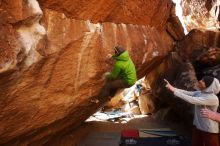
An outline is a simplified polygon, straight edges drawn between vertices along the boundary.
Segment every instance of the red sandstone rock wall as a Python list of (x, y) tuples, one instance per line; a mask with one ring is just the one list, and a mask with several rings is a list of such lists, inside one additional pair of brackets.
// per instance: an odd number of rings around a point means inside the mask
[(187, 30), (189, 31), (193, 29), (204, 29), (217, 30), (220, 26), (218, 20), (219, 22), (219, 14), (220, 4), (218, 0), (184, 0), (182, 1), (183, 15), (184, 20)]
[[(90, 103), (90, 99), (98, 93), (104, 82), (102, 78), (103, 73), (110, 70), (113, 65), (106, 58), (107, 53), (112, 53), (112, 47), (118, 43), (124, 45), (128, 50), (139, 72), (156, 58), (160, 58), (166, 55), (171, 48), (173, 39), (164, 31), (166, 27), (166, 22), (169, 16), (171, 4), (170, 1), (151, 1), (147, 2), (139, 1), (123, 1), (119, 4), (115, 1), (57, 1), (39, 1), (44, 8), (40, 8), (36, 0), (21, 0), (15, 1), (9, 0), (0, 2), (0, 23), (1, 27), (0, 46), (1, 51), (0, 63), (0, 144), (7, 143), (9, 145), (41, 145), (45, 144), (51, 135), (67, 131), (69, 127), (75, 128), (95, 111), (102, 103), (98, 104)], [(139, 76), (144, 76), (145, 70), (143, 70), (142, 75), (138, 72)], [(102, 22), (96, 24), (91, 22)]]
[(62, 0), (39, 0), (40, 4), (45, 8), (53, 9), (64, 13), (68, 16), (72, 18), (84, 20), (90, 20), (95, 23), (100, 22), (105, 22), (124, 23), (129, 24), (148, 25), (153, 26), (159, 29), (163, 29), (166, 25), (166, 21), (169, 16), (171, 7), (172, 7), (172, 2), (169, 0), (145, 0), (147, 1), (139, 0), (134, 1), (126, 0), (90, 0), (89, 2), (86, 0), (65, 0), (65, 2)]
[(220, 79), (220, 43), (219, 32), (207, 31), (193, 30), (186, 36), (180, 41), (176, 43), (174, 50), (163, 59), (162, 63), (153, 69), (148, 72), (146, 76), (149, 83), (153, 92), (153, 94), (161, 100), (168, 104), (179, 114), (182, 119), (186, 119), (186, 121), (192, 125), (193, 105), (186, 102), (176, 97), (165, 89), (165, 84), (162, 80), (165, 78), (170, 81), (171, 84), (178, 88), (192, 91), (197, 89), (196, 86), (196, 82), (201, 79), (205, 75), (212, 76)]

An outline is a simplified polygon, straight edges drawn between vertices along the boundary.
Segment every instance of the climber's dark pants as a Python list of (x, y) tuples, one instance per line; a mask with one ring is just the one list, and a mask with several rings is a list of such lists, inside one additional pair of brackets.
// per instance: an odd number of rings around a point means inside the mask
[(219, 142), (218, 133), (210, 133), (202, 131), (196, 128), (193, 129), (192, 142), (192, 146), (219, 146)]
[(120, 79), (116, 79), (118, 80), (108, 80), (102, 89), (100, 94), (97, 96), (100, 98), (109, 98), (109, 96), (113, 97), (116, 93), (118, 89), (124, 88), (128, 88), (132, 86), (125, 83)]

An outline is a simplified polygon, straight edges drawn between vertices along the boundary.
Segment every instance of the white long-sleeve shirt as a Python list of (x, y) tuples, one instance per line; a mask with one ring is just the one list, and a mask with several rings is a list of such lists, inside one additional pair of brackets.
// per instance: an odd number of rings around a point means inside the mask
[(188, 91), (175, 88), (174, 90), (174, 94), (187, 102), (188, 102), (195, 105), (194, 114), (193, 125), (197, 126), (195, 127), (203, 131), (211, 133), (219, 133), (219, 129), (218, 124), (217, 122), (207, 118), (202, 117), (200, 113), (201, 109), (206, 108), (216, 112), (219, 105), (219, 101), (217, 96), (215, 95), (220, 89), (220, 85), (218, 80), (216, 79), (214, 79), (213, 83), (207, 88), (205, 90), (201, 91)]

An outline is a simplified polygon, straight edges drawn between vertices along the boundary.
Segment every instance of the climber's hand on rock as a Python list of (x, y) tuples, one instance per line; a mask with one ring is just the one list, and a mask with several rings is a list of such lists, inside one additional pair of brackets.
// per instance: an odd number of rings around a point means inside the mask
[(113, 58), (112, 57), (112, 55), (111, 54), (107, 54), (106, 58), (109, 59)]
[(110, 75), (110, 72), (105, 72), (102, 77), (103, 80), (107, 78), (108, 75)]
[(114, 60), (112, 57), (112, 54), (107, 54), (106, 57), (105, 62), (108, 64), (112, 66), (114, 63), (113, 59)]
[(109, 73), (111, 72), (106, 72), (104, 73), (105, 77), (106, 77), (111, 74)]

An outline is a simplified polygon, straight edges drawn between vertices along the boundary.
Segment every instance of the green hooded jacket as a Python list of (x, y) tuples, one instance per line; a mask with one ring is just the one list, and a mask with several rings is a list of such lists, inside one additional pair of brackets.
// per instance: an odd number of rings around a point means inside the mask
[(109, 75), (107, 75), (107, 78), (111, 80), (115, 79), (119, 77), (121, 79), (126, 83), (129, 85), (131, 85), (135, 84), (135, 83), (137, 79), (136, 75), (136, 71), (134, 63), (132, 61), (129, 56), (128, 51), (126, 51), (124, 52), (118, 56), (113, 55), (112, 57), (116, 60), (115, 64), (113, 69)]

